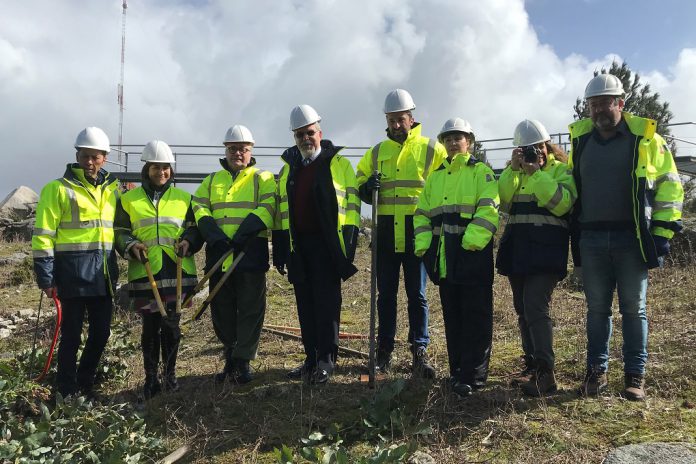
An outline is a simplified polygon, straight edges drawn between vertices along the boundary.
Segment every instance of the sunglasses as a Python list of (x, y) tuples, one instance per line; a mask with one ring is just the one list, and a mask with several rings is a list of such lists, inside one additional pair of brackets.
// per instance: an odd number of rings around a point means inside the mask
[(297, 131), (294, 133), (294, 137), (299, 140), (302, 140), (306, 136), (311, 138), (312, 137), (319, 132), (314, 130), (310, 130), (308, 131)]

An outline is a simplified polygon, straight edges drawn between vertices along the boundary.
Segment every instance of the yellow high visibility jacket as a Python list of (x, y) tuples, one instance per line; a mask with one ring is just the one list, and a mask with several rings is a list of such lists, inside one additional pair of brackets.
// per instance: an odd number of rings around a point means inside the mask
[(113, 246), (114, 235), (113, 226), (115, 207), (118, 196), (118, 182), (104, 170), (99, 171), (97, 186), (85, 179), (84, 170), (75, 163), (68, 165), (62, 178), (49, 182), (42, 190), (37, 208), (35, 226), (32, 239), (32, 251), (37, 281), (40, 288), (48, 288), (55, 285), (61, 298), (112, 295), (118, 275), (118, 271)]
[[(320, 153), (315, 163), (320, 163), (313, 188), (321, 227), (332, 254), (327, 259), (333, 260), (341, 277), (345, 280), (358, 271), (352, 263), (357, 242), (357, 235), (360, 222), (360, 204), (354, 170), (348, 159), (338, 154), (343, 147), (336, 147), (328, 140), (322, 140)], [(293, 240), (294, 233), (291, 218), (291, 212), (294, 207), (294, 177), (301, 164), (302, 157), (297, 147), (291, 147), (280, 156), (284, 163), (279, 174), (278, 191), (279, 205), (273, 236), (273, 254), (275, 266), (288, 264), (289, 279), (293, 281), (299, 270), (291, 267), (292, 261), (290, 257), (295, 251)]]
[(498, 208), (499, 200), (497, 184), (494, 174), (490, 167), (478, 161), (468, 153), (457, 153), (451, 161), (447, 160), (426, 180), (425, 187), (419, 198), (414, 218), (415, 236), (415, 255), (423, 258), (429, 276), (436, 283), (445, 278), (456, 283), (467, 283), (483, 279), (492, 281), (492, 238), (497, 229), (499, 221)]
[[(639, 241), (642, 255), (649, 268), (657, 267), (659, 263), (652, 235), (658, 235), (669, 239), (682, 228), (681, 220), (684, 191), (671, 153), (663, 138), (656, 131), (656, 121), (635, 116), (624, 112), (622, 116), (628, 127), (631, 134), (635, 137), (633, 157), (633, 172), (616, 173), (633, 177), (632, 187), (633, 215), (636, 236)], [(593, 125), (591, 119), (582, 119), (569, 126), (572, 147), (570, 155), (569, 164), (573, 172), (578, 192), (578, 200), (573, 211), (572, 239), (574, 243), (573, 250), (573, 258), (576, 265), (580, 265), (580, 258), (577, 248), (579, 216), (582, 206), (579, 200), (582, 187), (582, 181), (579, 168), (581, 155), (588, 139), (592, 135)]]
[[(255, 243), (252, 239), (245, 256), (240, 263), (238, 269), (264, 271), (268, 270), (268, 230), (272, 228), (276, 211), (275, 182), (273, 174), (259, 169), (253, 166), (255, 162), (252, 157), (252, 163), (235, 176), (226, 168), (216, 172), (206, 177), (193, 196), (192, 205), (197, 224), (208, 245), (208, 250), (219, 240), (233, 239), (243, 223), (250, 224), (252, 220), (260, 226), (254, 228), (254, 235), (260, 239)], [(226, 271), (235, 257), (230, 255), (223, 264), (222, 271)], [(221, 165), (226, 167), (226, 160), (222, 158)], [(241, 233), (245, 233), (244, 227)]]
[(558, 274), (560, 278), (564, 277), (567, 271), (569, 235), (569, 213), (577, 197), (577, 192), (572, 173), (566, 164), (555, 159), (553, 153), (548, 153), (543, 167), (530, 176), (522, 170), (514, 171), (508, 166), (501, 174), (498, 183), (502, 210), (510, 214), (499, 248), (496, 264), (499, 272), (504, 275)]
[[(390, 139), (385, 140), (367, 150), (358, 164), (356, 174), (359, 189), (376, 170), (382, 174), (377, 211), (380, 218), (380, 247), (389, 246), (396, 252), (407, 252), (411, 250), (411, 244), (407, 242), (407, 228), (412, 225), (412, 217), (415, 211), (419, 196), (430, 173), (439, 167), (447, 156), (444, 146), (432, 139), (421, 135), (422, 126), (418, 124), (409, 131), (406, 141), (402, 145)], [(387, 221), (393, 228), (393, 237), (388, 237), (381, 233)], [(362, 194), (362, 200), (371, 204), (371, 199)]]
[[(115, 223), (116, 247), (125, 258), (130, 258), (127, 253), (133, 245), (139, 242), (148, 246), (148, 259), (159, 290), (162, 295), (174, 294), (176, 290), (176, 271), (175, 264), (177, 259), (174, 247), (176, 242), (189, 227), (195, 227), (191, 206), (191, 194), (181, 189), (169, 185), (160, 197), (159, 192), (147, 191), (142, 185), (122, 195), (118, 203)], [(144, 264), (135, 259), (129, 259), (128, 275), (131, 295), (152, 297), (152, 292)], [(182, 258), (182, 289), (185, 294), (197, 283), (195, 260), (193, 255)], [(196, 244), (190, 243), (190, 251), (194, 252)], [(157, 198), (156, 204), (151, 197)]]

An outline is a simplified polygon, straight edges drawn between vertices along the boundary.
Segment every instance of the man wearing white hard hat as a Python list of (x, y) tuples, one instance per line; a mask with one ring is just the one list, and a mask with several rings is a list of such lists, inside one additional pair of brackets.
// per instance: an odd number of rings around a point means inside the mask
[[(112, 298), (118, 276), (118, 271), (113, 243), (113, 221), (118, 192), (118, 181), (103, 168), (110, 150), (109, 140), (105, 132), (96, 127), (87, 127), (78, 134), (75, 144), (76, 162), (70, 163), (62, 177), (47, 184), (42, 190), (37, 207), (35, 226), (32, 239), (32, 251), (37, 284), (49, 298), (57, 294), (63, 309), (56, 381), (57, 391), (64, 396), (80, 393), (92, 396), (97, 366), (109, 337), (113, 305)], [(78, 366), (76, 357), (80, 345), (85, 311), (89, 322), (89, 332)]]
[(249, 362), (256, 358), (266, 307), (266, 273), (269, 268), (268, 239), (276, 211), (275, 182), (273, 174), (258, 168), (252, 155), (255, 142), (251, 131), (244, 125), (235, 125), (228, 129), (224, 141), (226, 156), (220, 160), (222, 169), (206, 177), (194, 194), (193, 207), (198, 227), (206, 242), (206, 270), (210, 268), (229, 251), (233, 251), (210, 279), (209, 288), (213, 290), (240, 252), (246, 253), (211, 302), (211, 314), (214, 330), (224, 346), (225, 364), (223, 371), (214, 376), (217, 382), (223, 382), (227, 379), (240, 384), (247, 383), (254, 379)]
[(572, 235), (574, 264), (582, 266), (583, 282), (587, 305), (587, 371), (579, 392), (584, 395), (597, 395), (607, 388), (608, 381), (609, 342), (612, 330), (612, 302), (615, 287), (619, 297), (619, 311), (622, 315), (624, 382), (623, 395), (630, 400), (645, 400), (644, 378), (647, 356), (648, 325), (646, 307), (648, 269), (658, 267), (669, 250), (669, 241), (681, 228), (683, 189), (672, 156), (664, 139), (658, 134), (656, 121), (624, 112), (624, 88), (620, 79), (614, 75), (601, 73), (594, 77), (586, 87), (584, 96), (590, 117), (575, 122), (569, 126), (572, 146), (569, 163), (578, 189), (578, 198), (573, 211)]
[[(203, 241), (196, 227), (191, 202), (191, 194), (172, 185), (175, 160), (171, 149), (164, 141), (154, 140), (145, 145), (140, 160), (145, 162), (141, 172), (142, 185), (122, 195), (117, 204), (114, 225), (116, 250), (129, 261), (128, 271), (129, 291), (133, 306), (142, 316), (141, 344), (145, 374), (143, 393), (144, 399), (149, 399), (161, 391), (162, 384), (167, 391), (179, 390), (175, 369), (181, 333), (179, 328), (180, 316), (176, 311), (177, 254), (182, 257), (182, 294), (184, 298), (197, 283), (196, 270), (193, 254), (202, 247)], [(144, 263), (149, 261), (160, 298), (165, 304), (167, 316), (160, 315)], [(161, 383), (158, 377), (160, 351), (162, 355), (163, 372)]]
[(339, 154), (341, 149), (322, 137), (319, 114), (310, 105), (298, 105), (290, 113), (290, 127), (296, 143), (281, 155), (284, 164), (279, 174), (278, 197), (280, 202), (273, 237), (273, 263), (280, 273), (284, 273), (287, 265), (288, 279), (294, 286), (305, 356), (304, 363), (286, 374), (292, 379), (304, 379), (313, 384), (325, 384), (333, 373), (337, 357), (341, 302), (341, 282), (356, 273), (357, 269), (353, 264), (360, 217), (360, 205), (354, 171), (348, 159)]
[(428, 330), (428, 305), (425, 294), (426, 272), (420, 260), (414, 253), (414, 235), (413, 218), (419, 196), (429, 175), (440, 166), (447, 155), (445, 148), (435, 140), (422, 135), (422, 125), (414, 120), (412, 112), (416, 105), (407, 90), (397, 89), (388, 94), (383, 108), (387, 124), (387, 138), (367, 151), (357, 166), (357, 177), (361, 199), (370, 205), (373, 190), (379, 189), (378, 211), (377, 276), (378, 299), (377, 304), (379, 325), (376, 364), (377, 369), (384, 371), (389, 368), (396, 334), (397, 303), (400, 269), (403, 268), (409, 324), (408, 339), (413, 360), (412, 367), (415, 376), (433, 379), (435, 371), (428, 361), (426, 350), (430, 340)]

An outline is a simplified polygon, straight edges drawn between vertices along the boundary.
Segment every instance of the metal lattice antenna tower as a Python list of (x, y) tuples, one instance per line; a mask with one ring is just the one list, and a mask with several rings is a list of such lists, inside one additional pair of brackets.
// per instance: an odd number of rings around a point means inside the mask
[(120, 81), (118, 85), (118, 96), (117, 96), (119, 107), (119, 135), (118, 139), (119, 155), (119, 163), (123, 164), (124, 160), (122, 160), (123, 152), (122, 154), (123, 132), (124, 92), (124, 80), (125, 56), (126, 19), (127, 0), (123, 0), (122, 7), (122, 33), (121, 54), (121, 58)]

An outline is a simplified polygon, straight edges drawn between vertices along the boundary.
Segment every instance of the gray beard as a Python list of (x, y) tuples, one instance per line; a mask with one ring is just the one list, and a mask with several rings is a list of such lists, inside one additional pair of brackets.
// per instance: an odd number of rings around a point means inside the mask
[(310, 147), (298, 146), (298, 148), (300, 152), (304, 158), (311, 158), (316, 153), (317, 149), (313, 146)]

